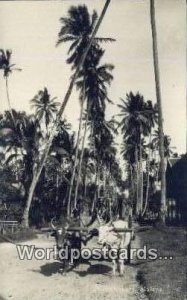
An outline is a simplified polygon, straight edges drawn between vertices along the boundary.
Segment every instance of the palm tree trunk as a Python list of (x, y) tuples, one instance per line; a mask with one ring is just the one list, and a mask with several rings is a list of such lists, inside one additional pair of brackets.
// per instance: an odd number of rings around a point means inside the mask
[(56, 181), (56, 203), (58, 203), (59, 189), (59, 170), (57, 167)]
[(129, 180), (130, 194), (130, 198), (132, 202), (134, 202), (135, 194), (134, 186), (133, 173), (133, 168), (131, 164), (129, 164), (130, 176)]
[(84, 103), (84, 99), (81, 103), (80, 117), (78, 133), (76, 147), (75, 159), (74, 163), (73, 170), (71, 178), (69, 192), (68, 196), (67, 211), (67, 216), (69, 216), (71, 212), (70, 213), (71, 202), (71, 198), (73, 187), (74, 182), (75, 178), (76, 169), (78, 160), (78, 155), (79, 149), (80, 139), (82, 124)]
[(99, 169), (99, 162), (96, 161), (96, 166), (95, 181), (95, 187), (94, 198), (92, 204), (91, 213), (93, 213), (96, 205), (96, 201), (98, 196), (98, 185)]
[(26, 228), (30, 227), (29, 226), (29, 212), (33, 196), (34, 192), (38, 179), (38, 178), (33, 176), (33, 179), (30, 186), (28, 190), (28, 195), (26, 201), (26, 205), (23, 213), (22, 222), (22, 226)]
[(29, 211), (31, 204), (34, 192), (42, 170), (46, 162), (54, 136), (56, 132), (56, 129), (59, 123), (66, 106), (68, 101), (70, 97), (76, 80), (80, 70), (82, 66), (83, 65), (89, 50), (91, 46), (97, 32), (104, 17), (111, 0), (106, 0), (105, 4), (97, 23), (94, 29), (89, 42), (81, 58), (74, 74), (71, 79), (70, 84), (66, 93), (63, 101), (59, 110), (57, 114), (57, 117), (52, 128), (51, 133), (48, 140), (39, 165), (37, 169), (34, 174), (32, 182), (29, 190), (29, 194), (27, 199), (26, 204), (23, 215), (23, 225), (27, 225), (24, 227), (28, 227), (29, 221), (25, 219), (29, 217)]
[[(147, 183), (146, 190), (145, 203), (144, 208), (142, 212), (142, 216), (144, 216), (145, 213), (147, 208), (149, 195), (150, 178), (150, 163), (151, 153), (151, 149), (149, 146), (149, 150), (147, 162)], [(149, 143), (150, 144), (151, 142), (151, 134), (150, 132)]]
[(84, 183), (84, 191), (83, 198), (86, 199), (87, 191), (87, 175), (85, 172)]
[(141, 135), (140, 138), (140, 146), (139, 144), (140, 150), (140, 164), (139, 162), (140, 168), (140, 214), (142, 213), (143, 205), (143, 174), (142, 159), (142, 150), (141, 139)]
[(139, 174), (138, 159), (138, 150), (136, 145), (135, 152), (136, 168), (136, 215), (140, 214), (139, 213)]
[(157, 41), (157, 33), (156, 29), (155, 12), (155, 2), (154, 0), (150, 0), (150, 7), (151, 27), (152, 33), (153, 53), (154, 71), (155, 79), (156, 93), (158, 109), (158, 119), (159, 141), (159, 148), (160, 156), (161, 164), (160, 162), (161, 170), (161, 204), (160, 219), (161, 219), (163, 223), (165, 223), (166, 209), (166, 180), (165, 171), (164, 150), (164, 143), (163, 122), (162, 106), (161, 93), (160, 83), (159, 64), (158, 54)]
[(9, 91), (8, 78), (6, 75), (5, 79), (6, 83), (6, 92), (8, 105), (11, 117), (12, 117), (12, 122), (13, 120), (14, 127), (16, 127), (16, 123), (15, 119), (13, 115), (13, 111), (11, 105), (9, 93)]
[(145, 203), (144, 208), (142, 212), (142, 217), (143, 217), (146, 211), (148, 203), (149, 193), (150, 179), (149, 181), (150, 177), (149, 172), (149, 168), (150, 164), (148, 160), (147, 165), (147, 181), (146, 192)]
[(48, 140), (49, 136), (49, 133), (47, 121), (45, 121), (46, 131), (46, 137)]
[(82, 167), (82, 163), (84, 152), (85, 138), (86, 140), (87, 127), (89, 115), (90, 107), (90, 105), (87, 110), (86, 120), (85, 122), (84, 133), (82, 142), (81, 153), (79, 165), (78, 175), (77, 180), (75, 192), (74, 203), (74, 208), (76, 209), (77, 204), (77, 200), (79, 185), (81, 174)]

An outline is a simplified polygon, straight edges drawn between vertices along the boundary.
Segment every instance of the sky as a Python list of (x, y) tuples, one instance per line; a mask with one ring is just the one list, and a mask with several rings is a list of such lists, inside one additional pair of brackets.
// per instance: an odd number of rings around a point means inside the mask
[[(9, 79), (11, 103), (13, 108), (30, 112), (30, 101), (40, 89), (47, 87), (51, 96), (58, 97), (58, 101), (62, 101), (68, 86), (71, 71), (70, 66), (66, 64), (68, 44), (64, 44), (56, 47), (57, 38), (60, 27), (59, 17), (66, 16), (68, 10), (71, 5), (86, 4), (91, 13), (95, 8), (99, 14), (104, 4), (104, 0), (65, 0), (57, 1), (0, 1), (0, 48), (13, 50), (12, 63), (16, 63), (17, 67), (22, 68), (21, 72), (14, 72)], [(103, 59), (103, 63), (112, 63), (115, 67), (113, 73), (114, 79), (109, 90), (109, 96), (115, 104), (107, 107), (107, 118), (110, 119), (114, 115), (118, 114), (119, 110), (117, 106), (120, 102), (120, 98), (125, 99), (127, 93), (131, 91), (135, 93), (139, 91), (146, 100), (156, 101), (152, 52), (152, 44), (149, 9), (149, 0), (112, 0), (105, 17), (99, 29), (98, 36), (115, 38), (117, 42), (103, 45), (106, 50)], [(161, 88), (163, 107), (164, 128), (165, 134), (171, 135), (173, 150), (179, 153), (185, 153), (186, 137), (186, 6), (185, 0), (156, 0), (156, 17), (158, 37), (158, 46), (161, 81)], [(73, 124), (73, 130), (77, 130), (80, 106), (78, 99), (78, 93), (74, 90), (63, 115)], [(1, 72), (0, 77), (0, 111), (7, 109), (7, 105), (5, 89), (5, 82)]]

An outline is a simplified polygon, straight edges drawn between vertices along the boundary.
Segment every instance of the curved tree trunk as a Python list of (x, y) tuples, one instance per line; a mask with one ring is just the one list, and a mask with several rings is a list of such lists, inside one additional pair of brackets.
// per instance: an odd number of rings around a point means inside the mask
[(97, 23), (92, 34), (89, 42), (82, 56), (74, 74), (71, 79), (70, 84), (66, 93), (63, 101), (59, 110), (57, 114), (57, 117), (53, 127), (52, 128), (51, 133), (47, 142), (46, 145), (45, 149), (42, 155), (41, 161), (37, 169), (34, 174), (32, 182), (29, 190), (29, 194), (27, 199), (26, 204), (23, 215), (23, 220), (22, 222), (23, 226), (28, 227), (29, 222), (28, 217), (29, 219), (29, 212), (34, 192), (38, 181), (42, 170), (46, 162), (50, 149), (56, 130), (66, 106), (68, 101), (70, 97), (76, 80), (82, 66), (83, 65), (89, 50), (101, 23), (104, 17), (111, 0), (106, 0), (105, 4)]
[(157, 39), (156, 23), (155, 18), (155, 2), (154, 0), (150, 0), (150, 13), (151, 23), (153, 50), (153, 51), (154, 73), (155, 77), (156, 95), (158, 108), (158, 119), (159, 141), (159, 147), (160, 157), (161, 163), (160, 161), (161, 173), (161, 204), (160, 219), (161, 219), (163, 223), (165, 223), (166, 209), (166, 183), (165, 168), (164, 147), (164, 143), (163, 122), (162, 106), (161, 93), (160, 83), (159, 62), (158, 56)]

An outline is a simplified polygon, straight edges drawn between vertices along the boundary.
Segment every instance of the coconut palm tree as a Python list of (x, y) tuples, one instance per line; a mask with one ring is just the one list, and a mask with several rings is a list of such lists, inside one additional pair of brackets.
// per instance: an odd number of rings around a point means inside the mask
[[(27, 197), (30, 184), (32, 180), (34, 170), (38, 162), (37, 159), (39, 155), (39, 147), (40, 141), (42, 137), (41, 131), (38, 120), (34, 119), (33, 116), (28, 116), (24, 113), (17, 113), (13, 111), (17, 126), (12, 128), (12, 133), (7, 142), (7, 148), (6, 152), (7, 154), (7, 158), (6, 163), (16, 165), (18, 163), (22, 166), (22, 170), (20, 175), (19, 180), (24, 187), (25, 191), (25, 197)], [(20, 144), (20, 138), (21, 137), (22, 141)], [(16, 158), (16, 163), (15, 161)]]
[(107, 95), (107, 85), (110, 85), (113, 78), (111, 72), (114, 67), (110, 64), (100, 65), (100, 61), (103, 55), (104, 51), (98, 47), (96, 52), (92, 48), (89, 55), (90, 61), (86, 60), (84, 68), (79, 74), (79, 78), (76, 84), (79, 90), (80, 88), (81, 97), (85, 97), (87, 108), (85, 124), (81, 150), (80, 160), (76, 185), (75, 191), (74, 202), (74, 207), (76, 207), (79, 184), (81, 173), (82, 160), (84, 153), (84, 148), (87, 130), (88, 123), (91, 112), (95, 111), (96, 115), (98, 112), (98, 110), (105, 111), (106, 101), (111, 102)]
[[(76, 6), (73, 6), (69, 9), (67, 17), (62, 17), (60, 20), (62, 26), (58, 36), (57, 46), (58, 45), (65, 42), (71, 42), (68, 53), (70, 53), (66, 63), (72, 64), (72, 69), (75, 69), (79, 63), (82, 56), (90, 40), (92, 34), (96, 25), (98, 18), (97, 12), (95, 10), (91, 15), (88, 11), (87, 7), (84, 5), (80, 5)], [(75, 175), (76, 168), (78, 159), (78, 152), (81, 132), (83, 111), (84, 99), (84, 92), (85, 84), (83, 79), (82, 86), (83, 90), (81, 100), (80, 118), (78, 119), (80, 120), (77, 139), (77, 144), (76, 148), (74, 168), (73, 169), (68, 202), (69, 202), (68, 209), (69, 212), (72, 191)], [(102, 38), (94, 37), (92, 45), (85, 60), (82, 70), (83, 70), (87, 61), (89, 65), (93, 61), (95, 53), (97, 54), (98, 43), (103, 42), (114, 41), (114, 39), (108, 38)], [(82, 72), (85, 73), (85, 71)]]
[(143, 151), (142, 146), (142, 137), (148, 135), (150, 130), (150, 125), (148, 105), (144, 100), (143, 96), (138, 93), (135, 95), (131, 92), (127, 94), (126, 101), (123, 99), (121, 99), (122, 103), (117, 106), (122, 110), (119, 115), (122, 119), (119, 124), (121, 128), (123, 136), (124, 142), (128, 137), (132, 137), (136, 144), (135, 149), (136, 170), (137, 172), (137, 210), (138, 215), (141, 212), (143, 203), (143, 178), (142, 159), (142, 155)]
[(141, 215), (143, 216), (145, 214), (148, 202), (149, 193), (150, 183), (150, 166), (152, 151), (153, 150), (152, 145), (153, 147), (152, 140), (152, 130), (158, 122), (158, 113), (157, 104), (153, 105), (152, 102), (153, 101), (148, 100), (145, 105), (145, 113), (146, 113), (148, 117), (149, 134), (149, 138), (148, 145), (145, 147), (149, 150), (148, 151), (146, 162), (146, 170), (147, 174), (146, 185), (145, 199), (144, 208), (142, 208), (142, 212)]
[[(96, 188), (95, 190), (94, 199), (92, 207), (92, 211), (93, 211), (96, 205), (97, 200), (99, 192), (100, 184), (99, 185), (100, 177), (105, 177), (105, 172), (107, 168), (109, 173), (110, 173), (112, 160), (115, 152), (114, 146), (114, 142), (113, 133), (116, 133), (113, 120), (109, 121), (105, 121), (105, 113), (102, 111), (98, 111), (96, 115), (95, 110), (92, 111), (91, 111), (89, 124), (91, 128), (91, 131), (89, 137), (90, 142), (90, 146), (94, 148), (93, 149), (95, 160), (95, 184)], [(107, 158), (109, 159), (108, 163), (106, 162)]]
[[(173, 153), (173, 152), (170, 146), (171, 142), (171, 137), (168, 135), (164, 135), (164, 156), (165, 158), (169, 158)], [(157, 130), (155, 130), (153, 136), (152, 143), (155, 151), (158, 151), (159, 147), (159, 131)]]
[(138, 182), (139, 178), (138, 169), (138, 150), (137, 146), (136, 137), (135, 137), (131, 135), (124, 139), (123, 137), (122, 148), (121, 153), (123, 158), (127, 163), (127, 171), (129, 182), (130, 193), (130, 197), (132, 201), (132, 204), (134, 208), (134, 212), (135, 210), (137, 205), (138, 199), (137, 200), (139, 189)]
[(95, 27), (94, 28), (87, 46), (86, 47), (74, 73), (70, 81), (70, 83), (63, 100), (52, 128), (51, 133), (45, 147), (44, 151), (37, 169), (34, 174), (33, 179), (31, 183), (25, 208), (24, 214), (24, 218), (22, 223), (24, 227), (28, 227), (29, 225), (29, 212), (33, 197), (34, 192), (38, 181), (41, 174), (42, 170), (45, 165), (48, 155), (50, 151), (52, 141), (56, 132), (56, 128), (57, 128), (62, 115), (70, 97), (75, 83), (78, 75), (82, 66), (83, 66), (89, 50), (91, 46), (99, 28), (100, 24), (101, 24), (110, 3), (110, 0), (106, 0), (105, 4), (99, 18)]
[[(117, 105), (121, 109), (121, 113), (118, 115), (123, 118), (119, 124), (121, 128), (123, 136), (123, 140), (125, 144), (124, 148), (127, 144), (127, 148), (134, 148), (134, 155), (129, 157), (135, 161), (136, 176), (136, 180), (137, 212), (139, 214), (141, 213), (143, 204), (143, 173), (142, 162), (144, 149), (143, 144), (143, 139), (141, 138), (148, 136), (151, 132), (151, 128), (155, 125), (156, 117), (156, 107), (153, 106), (151, 101), (145, 101), (142, 95), (141, 96), (138, 92), (135, 96), (131, 91), (127, 96), (126, 101), (122, 99), (122, 104)], [(127, 151), (125, 154), (129, 156)]]
[(31, 101), (33, 109), (34, 107), (35, 109), (35, 113), (36, 119), (37, 117), (39, 121), (44, 120), (46, 128), (47, 135), (48, 137), (48, 126), (54, 119), (54, 117), (57, 111), (57, 107), (59, 106), (59, 102), (55, 102), (56, 97), (51, 98), (47, 88), (45, 87), (44, 89), (39, 91), (34, 97)]
[(152, 41), (153, 56), (155, 80), (156, 94), (158, 109), (158, 119), (159, 141), (159, 149), (160, 157), (161, 179), (161, 205), (160, 218), (165, 224), (166, 208), (166, 179), (165, 168), (164, 147), (164, 142), (163, 121), (162, 104), (161, 93), (160, 82), (159, 61), (158, 55), (157, 38), (157, 32), (155, 16), (155, 2), (154, 0), (150, 0), (150, 19), (151, 23)]
[(71, 128), (71, 124), (68, 123), (66, 119), (62, 119), (59, 124), (57, 133), (53, 140), (49, 157), (48, 156), (48, 161), (53, 162), (56, 167), (56, 203), (58, 202), (59, 196), (59, 187), (62, 181), (66, 182), (67, 187), (69, 187), (70, 182), (68, 177), (66, 173), (69, 173), (69, 169), (71, 169), (72, 165), (72, 156), (74, 152), (74, 134), (70, 135), (69, 131)]
[[(77, 66), (83, 53), (89, 42), (91, 36), (96, 25), (98, 18), (97, 12), (94, 10), (92, 14), (89, 13), (87, 7), (84, 5), (80, 5), (76, 6), (72, 6), (68, 11), (68, 16), (60, 19), (62, 26), (58, 35), (58, 39), (57, 44), (58, 45), (65, 42), (72, 42), (68, 52), (69, 56), (67, 60), (68, 63), (71, 64), (73, 69)], [(108, 42), (115, 40), (111, 38), (99, 37), (94, 37), (93, 42), (93, 48), (100, 42)]]
[(9, 110), (11, 114), (12, 120), (13, 118), (14, 126), (15, 124), (16, 126), (15, 121), (12, 111), (11, 103), (9, 93), (9, 87), (8, 80), (9, 76), (12, 72), (16, 70), (17, 71), (22, 71), (20, 70), (22, 69), (14, 67), (17, 65), (11, 63), (12, 50), (6, 50), (0, 49), (0, 70), (4, 71), (3, 72), (4, 77), (6, 82), (6, 89), (7, 99)]

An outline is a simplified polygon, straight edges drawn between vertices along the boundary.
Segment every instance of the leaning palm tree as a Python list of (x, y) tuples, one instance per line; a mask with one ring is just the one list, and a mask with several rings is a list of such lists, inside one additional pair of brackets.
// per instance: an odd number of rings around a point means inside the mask
[(154, 0), (150, 0), (150, 16), (151, 22), (152, 40), (153, 56), (154, 68), (155, 78), (156, 94), (158, 109), (158, 118), (159, 140), (159, 146), (160, 158), (161, 180), (161, 205), (160, 218), (165, 224), (166, 208), (166, 181), (165, 168), (164, 147), (164, 142), (163, 121), (162, 104), (161, 93), (160, 82), (159, 61), (158, 56), (157, 37), (157, 33), (155, 15), (155, 2)]
[(58, 102), (55, 102), (56, 97), (51, 98), (51, 96), (49, 93), (47, 88), (45, 87), (44, 89), (39, 91), (31, 101), (32, 105), (35, 109), (35, 115), (38, 119), (40, 122), (40, 120), (44, 120), (45, 123), (47, 136), (48, 136), (48, 127), (51, 121), (53, 121), (56, 113), (57, 112), (57, 108), (59, 104)]
[(9, 87), (8, 80), (9, 76), (14, 70), (21, 71), (21, 69), (19, 68), (15, 68), (15, 64), (12, 64), (11, 61), (12, 51), (10, 50), (6, 50), (0, 49), (0, 70), (4, 71), (3, 72), (4, 77), (6, 82), (6, 89), (7, 99), (9, 110), (11, 114), (12, 119), (14, 123), (14, 125), (16, 125), (14, 116), (12, 112), (11, 101), (10, 102)]
[(62, 102), (55, 121), (51, 130), (51, 132), (42, 155), (40, 162), (37, 167), (34, 174), (33, 179), (30, 186), (28, 196), (25, 207), (24, 212), (24, 217), (22, 223), (23, 227), (29, 227), (29, 215), (30, 207), (32, 202), (33, 196), (35, 189), (43, 168), (45, 166), (46, 162), (51, 146), (55, 133), (63, 113), (71, 95), (72, 91), (78, 75), (82, 66), (84, 65), (84, 62), (95, 37), (102, 21), (105, 15), (107, 10), (110, 3), (110, 0), (106, 0), (105, 4), (99, 18), (97, 23), (93, 31), (87, 46), (84, 50), (83, 54), (71, 79), (66, 93)]

